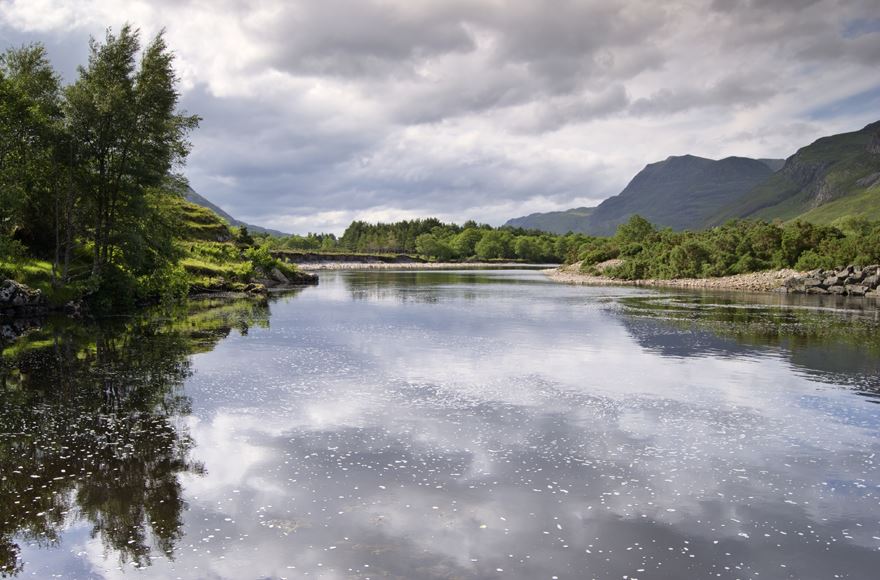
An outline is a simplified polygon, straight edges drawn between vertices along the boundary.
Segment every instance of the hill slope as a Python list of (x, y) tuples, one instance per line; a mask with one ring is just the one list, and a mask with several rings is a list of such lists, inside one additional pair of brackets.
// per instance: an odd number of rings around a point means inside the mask
[(773, 167), (780, 164), (781, 160), (758, 160), (740, 157), (729, 157), (718, 161), (690, 155), (668, 157), (665, 161), (649, 164), (635, 176), (620, 194), (607, 199), (588, 213), (575, 214), (578, 210), (537, 214), (511, 220), (506, 224), (561, 233), (574, 231), (597, 235), (611, 235), (621, 223), (625, 222), (636, 213), (661, 226), (676, 229), (691, 229), (700, 227), (723, 206), (740, 197), (773, 174)]
[(575, 232), (580, 231), (581, 224), (595, 211), (596, 207), (581, 207), (562, 211), (535, 213), (523, 217), (510, 219), (503, 225), (528, 229), (536, 229), (557, 234), (565, 234), (571, 231)]
[(661, 162), (651, 164), (637, 174), (621, 193), (602, 202), (587, 222), (587, 232), (596, 235), (610, 235), (633, 215), (638, 214), (660, 227), (670, 227), (677, 230), (699, 228), (722, 206), (758, 185), (774, 173), (767, 164), (757, 160), (740, 157), (731, 157), (716, 161), (690, 155), (671, 157)]
[(221, 208), (198, 193), (188, 186), (184, 194), (186, 201), (211, 210), (225, 220), (231, 225), (236, 227), (245, 226), (251, 233), (264, 233), (276, 236), (285, 236), (286, 234), (277, 230), (270, 229), (243, 222), (233, 217)]
[(826, 223), (848, 215), (860, 216), (868, 212), (877, 213), (876, 196), (870, 194), (880, 182), (880, 120), (858, 131), (825, 137), (803, 148), (787, 159), (782, 169), (764, 182), (720, 209), (709, 221), (707, 225), (715, 225), (734, 218), (789, 219), (801, 217)]

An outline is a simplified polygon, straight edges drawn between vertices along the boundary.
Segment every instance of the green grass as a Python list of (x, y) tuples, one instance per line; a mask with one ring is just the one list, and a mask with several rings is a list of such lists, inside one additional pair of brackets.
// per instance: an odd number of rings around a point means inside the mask
[(176, 196), (162, 196), (161, 203), (170, 211), (178, 215), (179, 222), (177, 235), (179, 239), (190, 241), (203, 241), (220, 242), (232, 240), (232, 232), (228, 224), (219, 216), (209, 209), (194, 204)]
[(849, 217), (860, 217), (870, 220), (880, 220), (880, 184), (859, 192), (824, 204), (799, 216), (803, 220), (818, 224), (831, 225), (840, 220)]
[(8, 278), (13, 279), (34, 289), (39, 289), (46, 297), (51, 306), (61, 306), (81, 295), (81, 288), (76, 285), (70, 285), (58, 288), (54, 288), (52, 284), (52, 263), (44, 260), (26, 259), (19, 261), (0, 261), (0, 278)]

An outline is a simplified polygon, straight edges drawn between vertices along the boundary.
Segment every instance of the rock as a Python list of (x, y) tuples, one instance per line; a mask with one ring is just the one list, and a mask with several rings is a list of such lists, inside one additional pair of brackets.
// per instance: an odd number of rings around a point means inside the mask
[(880, 291), (876, 290), (872, 291), (870, 291), (866, 292), (865, 297), (872, 298), (880, 298)]
[(835, 286), (828, 288), (828, 289), (831, 294), (840, 295), (844, 295), (846, 292), (846, 288), (843, 286)]
[(850, 284), (854, 284), (862, 282), (866, 275), (863, 270), (855, 270), (848, 278), (847, 276), (845, 283)]
[(849, 266), (837, 272), (837, 276), (845, 279), (846, 278), (854, 271), (854, 267), (853, 266)]
[(276, 267), (271, 270), (271, 277), (276, 281), (281, 284), (290, 284), (290, 280)]
[(65, 304), (64, 308), (64, 312), (70, 317), (75, 318), (81, 318), (86, 310), (86, 306), (83, 300), (72, 300)]
[(829, 287), (842, 284), (844, 280), (842, 280), (835, 275), (831, 275), (823, 279), (822, 286)]
[(0, 286), (0, 312), (5, 312), (23, 314), (40, 314), (46, 312), (46, 301), (40, 290), (31, 288), (25, 285), (12, 280), (4, 280)]
[(862, 284), (872, 289), (877, 288), (880, 283), (880, 275), (875, 274), (867, 277), (862, 281)]
[(819, 286), (813, 286), (815, 287), (810, 287), (806, 289), (806, 293), (809, 294), (815, 294), (824, 295), (829, 294), (829, 290), (827, 290)]
[(857, 285), (847, 285), (846, 289), (849, 295), (858, 296), (864, 296), (868, 290), (865, 286)]
[(808, 277), (803, 279), (801, 283), (807, 288), (816, 287), (822, 285), (822, 280), (818, 278), (812, 277)]

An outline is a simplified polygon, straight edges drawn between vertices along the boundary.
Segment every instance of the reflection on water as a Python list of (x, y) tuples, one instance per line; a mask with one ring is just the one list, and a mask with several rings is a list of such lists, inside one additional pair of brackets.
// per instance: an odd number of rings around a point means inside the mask
[(266, 305), (252, 302), (214, 304), (203, 301), (169, 319), (145, 316), (123, 321), (106, 321), (100, 324), (78, 324), (59, 319), (3, 349), (0, 371), (0, 571), (4, 575), (21, 572), (20, 543), (44, 547), (59, 547), (66, 531), (87, 521), (90, 537), (100, 539), (104, 552), (116, 552), (121, 563), (141, 567), (148, 565), (153, 554), (172, 555), (182, 533), (183, 496), (179, 478), (182, 473), (203, 474), (203, 466), (189, 458), (193, 443), (189, 435), (175, 424), (175, 417), (189, 413), (190, 399), (182, 393), (182, 384), (191, 374), (190, 354), (210, 349), (229, 333), (230, 325), (244, 331), (255, 318), (264, 325)]
[(385, 272), (323, 272), (321, 285), (271, 304), (249, 302), (201, 304), (175, 315), (87, 327), (49, 325), (4, 348), (2, 371), (0, 538), (7, 572), (84, 577), (349, 578), (872, 578), (880, 561), (880, 518), (877, 399), (880, 352), (876, 310), (779, 296), (753, 299), (620, 288), (578, 288), (549, 284), (536, 272)]

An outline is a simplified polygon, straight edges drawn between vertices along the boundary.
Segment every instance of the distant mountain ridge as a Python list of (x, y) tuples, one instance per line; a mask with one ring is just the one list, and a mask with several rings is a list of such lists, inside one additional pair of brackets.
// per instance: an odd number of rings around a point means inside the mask
[(730, 157), (716, 161), (691, 155), (675, 156), (648, 165), (635, 176), (621, 193), (605, 200), (594, 208), (578, 208), (566, 211), (534, 214), (509, 220), (506, 225), (539, 229), (555, 233), (578, 232), (594, 235), (612, 235), (619, 225), (637, 213), (659, 226), (677, 230), (705, 228), (738, 218), (789, 220), (799, 218), (818, 223), (828, 223), (846, 216), (880, 219), (880, 120), (858, 131), (825, 137), (801, 149), (786, 160)]
[(561, 234), (571, 231), (599, 235), (610, 235), (633, 215), (638, 214), (656, 224), (675, 229), (690, 228), (695, 223), (703, 223), (718, 211), (719, 207), (743, 194), (768, 178), (773, 173), (772, 164), (781, 165), (782, 160), (758, 160), (740, 157), (730, 157), (720, 160), (713, 160), (691, 155), (669, 157), (665, 160), (648, 165), (635, 176), (621, 193), (606, 200), (594, 208), (578, 208), (574, 210), (537, 214), (509, 220), (506, 225), (537, 229)]
[(521, 227), (525, 229), (535, 229), (557, 233), (563, 233), (576, 230), (583, 219), (588, 217), (595, 211), (596, 207), (581, 207), (568, 210), (542, 213), (535, 213), (519, 218), (514, 218), (507, 221), (505, 225), (513, 227)]
[(279, 231), (243, 222), (233, 217), (218, 206), (188, 186), (184, 196), (186, 200), (197, 205), (211, 210), (229, 223), (230, 225), (238, 227), (245, 226), (252, 233), (256, 233), (269, 234), (275, 236), (284, 236), (289, 235)]

